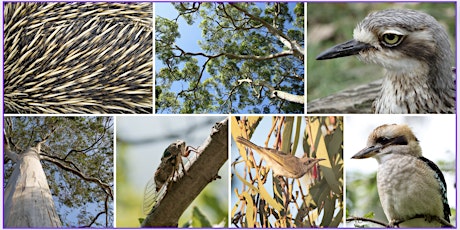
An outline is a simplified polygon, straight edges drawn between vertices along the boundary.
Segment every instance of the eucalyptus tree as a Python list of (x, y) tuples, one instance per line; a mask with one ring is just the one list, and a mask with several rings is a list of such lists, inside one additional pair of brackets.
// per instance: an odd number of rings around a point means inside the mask
[(4, 201), (5, 207), (4, 212), (5, 226), (10, 227), (113, 227), (113, 117), (37, 117), (27, 116), (25, 117), (5, 117), (4, 142), (4, 185), (5, 194)]
[[(157, 113), (304, 113), (304, 3), (190, 3), (172, 3), (177, 15), (173, 17), (162, 17), (163, 12), (159, 9), (160, 3), (156, 5), (156, 76), (156, 105)], [(196, 40), (190, 39), (191, 35), (201, 32), (201, 39)]]

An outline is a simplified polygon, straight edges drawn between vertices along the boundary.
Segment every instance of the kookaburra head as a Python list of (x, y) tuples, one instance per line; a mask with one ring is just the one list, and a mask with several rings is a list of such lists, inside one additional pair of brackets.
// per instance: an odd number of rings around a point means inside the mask
[(355, 27), (353, 34), (354, 39), (335, 46), (318, 55), (317, 60), (331, 59), (353, 55), (357, 55), (359, 59), (367, 63), (374, 63), (383, 67), (386, 71), (380, 95), (374, 103), (374, 109), (376, 113), (450, 113), (455, 112), (455, 82), (452, 76), (452, 64), (453, 56), (447, 32), (434, 17), (420, 11), (405, 9), (389, 9), (371, 13)]
[(352, 157), (355, 159), (360, 159), (365, 158), (372, 157), (376, 158), (379, 163), (392, 153), (404, 154), (405, 155), (410, 155), (414, 157), (422, 157), (422, 151), (418, 140), (411, 130), (407, 125), (386, 124), (376, 128), (370, 135), (367, 143), (366, 147)]

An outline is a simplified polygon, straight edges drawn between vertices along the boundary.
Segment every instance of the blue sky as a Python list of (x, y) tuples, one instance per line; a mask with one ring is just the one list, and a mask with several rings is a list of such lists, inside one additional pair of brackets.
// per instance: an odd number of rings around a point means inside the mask
[[(200, 19), (196, 19), (194, 24), (188, 25), (181, 16), (178, 21), (179, 26), (178, 30), (182, 36), (176, 40), (176, 44), (182, 48), (187, 51), (194, 52), (202, 52), (202, 51), (198, 44), (198, 40), (202, 40), (202, 34), (201, 30), (198, 25), (199, 25), (201, 21)], [(155, 3), (155, 15), (170, 19), (175, 19), (178, 14), (174, 7), (173, 7), (171, 3)], [(182, 81), (173, 83), (171, 90), (176, 93), (184, 89), (188, 89), (188, 83)], [(159, 70), (165, 66), (162, 62), (155, 57), (155, 71), (159, 73)], [(195, 56), (198, 60), (198, 66), (202, 66), (206, 59), (199, 56)], [(294, 15), (293, 10), (296, 4), (288, 4), (290, 12), (291, 10), (291, 15)], [(209, 74), (205, 71), (203, 78), (201, 80), (202, 82), (208, 78), (209, 78)], [(265, 99), (261, 105), (260, 108), (264, 105), (269, 104), (271, 100)], [(265, 3), (259, 3), (255, 3), (262, 8), (265, 8)], [(247, 113), (250, 111), (247, 108), (239, 113)], [(290, 24), (286, 23), (285, 27), (288, 29), (292, 27)]]
[[(180, 47), (187, 51), (193, 52), (197, 52), (202, 51), (198, 45), (198, 41), (202, 39), (201, 30), (198, 26), (200, 21), (197, 21), (191, 25), (187, 24), (181, 16), (178, 20), (179, 28), (179, 32), (181, 33), (181, 37), (176, 40), (176, 44)], [(171, 3), (155, 3), (155, 15), (170, 19), (176, 18), (178, 14), (176, 10)], [(172, 91), (177, 92), (188, 88), (188, 84), (184, 82), (174, 82), (172, 85)], [(159, 70), (165, 66), (160, 60), (155, 57), (155, 71), (159, 73)], [(200, 66), (205, 62), (205, 58), (198, 56), (197, 57)], [(203, 80), (207, 79), (207, 74), (203, 79)]]

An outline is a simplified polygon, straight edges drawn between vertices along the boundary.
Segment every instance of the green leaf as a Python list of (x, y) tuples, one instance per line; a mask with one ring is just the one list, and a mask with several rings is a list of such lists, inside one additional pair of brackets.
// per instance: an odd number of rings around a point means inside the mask
[(371, 212), (366, 213), (363, 217), (365, 218), (372, 219), (375, 217), (375, 213), (371, 211)]
[(192, 226), (195, 228), (212, 227), (211, 223), (210, 222), (199, 209), (198, 207), (193, 207), (192, 216)]
[(139, 224), (141, 225), (145, 219), (146, 218), (138, 218)]

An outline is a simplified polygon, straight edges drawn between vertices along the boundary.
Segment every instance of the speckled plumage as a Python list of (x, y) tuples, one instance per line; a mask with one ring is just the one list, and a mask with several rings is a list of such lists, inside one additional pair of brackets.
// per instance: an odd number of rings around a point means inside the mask
[(373, 104), (373, 112), (378, 113), (454, 113), (456, 96), (455, 81), (452, 71), (453, 54), (446, 31), (433, 17), (420, 11), (404, 9), (389, 9), (371, 13), (361, 22), (357, 25), (354, 31), (354, 40), (335, 46), (319, 55), (317, 59), (321, 60), (352, 55), (358, 55), (359, 59), (367, 63), (375, 63), (385, 68), (385, 74), (380, 93)]
[(383, 125), (376, 128), (369, 137), (367, 147), (352, 157), (358, 159), (372, 157), (376, 158), (379, 164), (377, 175), (377, 184), (380, 200), (385, 214), (390, 223), (396, 223), (402, 220), (401, 227), (441, 227), (440, 223), (436, 221), (426, 221), (424, 217), (412, 219), (418, 215), (428, 217), (437, 217), (442, 218), (449, 222), (450, 211), (449, 206), (447, 201), (446, 184), (443, 174), (435, 164), (422, 156), (422, 151), (417, 139), (410, 129), (407, 125)]

